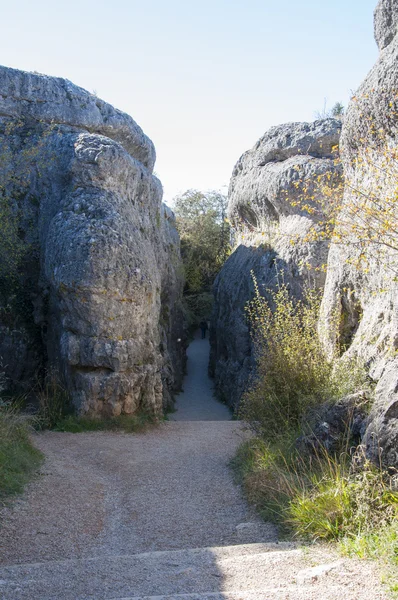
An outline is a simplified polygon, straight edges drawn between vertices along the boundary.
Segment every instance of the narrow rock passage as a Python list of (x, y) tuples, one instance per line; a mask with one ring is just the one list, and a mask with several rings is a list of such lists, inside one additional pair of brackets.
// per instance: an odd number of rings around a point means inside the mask
[(208, 339), (201, 339), (200, 333), (197, 333), (194, 339), (189, 346), (187, 353), (188, 358), (187, 365), (187, 373), (184, 379), (184, 391), (178, 395), (176, 403), (176, 413), (171, 416), (172, 420), (181, 421), (220, 421), (231, 420), (231, 414), (228, 408), (219, 402), (214, 397), (213, 384), (208, 375), (208, 367), (210, 346)]
[[(46, 460), (40, 476), (28, 487), (24, 495), (0, 511), (0, 600), (184, 600), (287, 600), (292, 598), (306, 600), (353, 598), (360, 600), (380, 600), (386, 598), (379, 586), (373, 565), (339, 559), (332, 550), (319, 548), (306, 552), (289, 544), (277, 544), (275, 527), (261, 521), (247, 504), (232, 477), (229, 462), (246, 435), (240, 423), (231, 420), (228, 410), (214, 399), (207, 375), (208, 341), (195, 339), (189, 350), (188, 372), (184, 393), (178, 399), (176, 418), (142, 434), (128, 434), (100, 432), (81, 434), (46, 432), (35, 436), (36, 445), (44, 452)], [(326, 562), (327, 581), (303, 574), (303, 569)], [(370, 584), (369, 594), (363, 587), (364, 579)]]

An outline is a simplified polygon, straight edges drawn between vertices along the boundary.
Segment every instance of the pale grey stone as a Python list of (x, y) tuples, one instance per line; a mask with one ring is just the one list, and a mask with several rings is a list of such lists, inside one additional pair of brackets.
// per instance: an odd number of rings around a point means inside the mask
[(398, 5), (396, 0), (380, 0), (375, 10), (374, 17), (374, 26), (375, 38), (380, 50), (382, 50), (389, 45), (396, 35), (398, 20)]
[[(0, 67), (0, 112), (3, 116), (0, 143), (11, 143), (5, 127), (17, 119), (24, 122), (24, 130), (13, 137), (13, 158), (24, 150), (27, 139), (41, 139), (40, 149), (28, 173), (29, 185), (21, 191), (17, 201), (22, 217), (21, 225), (31, 237), (38, 250), (36, 274), (32, 278), (32, 318), (41, 330), (41, 342), (49, 363), (55, 365), (64, 377), (75, 405), (81, 413), (97, 415), (130, 414), (141, 408), (161, 415), (163, 405), (170, 405), (172, 392), (180, 387), (185, 353), (181, 311), (182, 277), (179, 244), (173, 213), (162, 204), (162, 186), (151, 172), (155, 155), (153, 145), (131, 118), (67, 81)], [(31, 214), (32, 197), (35, 199), (35, 211)], [(22, 218), (31, 213), (29, 225)]]
[[(398, 420), (396, 412), (396, 395), (398, 387), (398, 365), (394, 357), (398, 346), (398, 284), (396, 279), (397, 263), (396, 251), (390, 251), (384, 247), (382, 253), (369, 243), (366, 248), (344, 244), (332, 244), (329, 254), (326, 283), (321, 313), (320, 331), (327, 349), (331, 355), (337, 343), (335, 331), (331, 324), (335, 314), (340, 315), (348, 326), (344, 334), (345, 351), (342, 358), (358, 356), (367, 364), (371, 376), (377, 383), (374, 404), (369, 416), (364, 442), (369, 456), (377, 462), (390, 467), (398, 467)], [(397, 130), (398, 122), (395, 103), (398, 84), (398, 37), (396, 33), (398, 10), (396, 1), (382, 0), (375, 11), (375, 35), (381, 50), (378, 60), (358, 90), (346, 113), (342, 133), (342, 160), (347, 184), (343, 205), (353, 203), (356, 189), (365, 190), (371, 186), (384, 141), (392, 149), (397, 147)], [(363, 147), (369, 146), (369, 122), (376, 133), (380, 132), (385, 138), (382, 143), (374, 144), (374, 150), (359, 167), (356, 160)], [(391, 178), (376, 181), (380, 188), (377, 192), (382, 200), (384, 194), (394, 193), (396, 182), (391, 182)], [(368, 273), (355, 266), (359, 253), (364, 250), (368, 264)]]
[(243, 155), (235, 166), (230, 184), (228, 214), (234, 229), (235, 249), (223, 267), (214, 284), (215, 304), (210, 337), (212, 346), (210, 372), (215, 379), (215, 385), (218, 395), (231, 406), (237, 407), (254, 371), (255, 363), (249, 329), (245, 314), (245, 304), (253, 297), (254, 289), (250, 271), (255, 274), (261, 292), (265, 294), (267, 289), (275, 290), (278, 284), (284, 282), (296, 297), (301, 297), (304, 283), (311, 282), (321, 289), (326, 276), (320, 268), (327, 260), (328, 242), (310, 242), (305, 239), (311, 228), (317, 225), (318, 215), (311, 215), (293, 204), (302, 193), (295, 185), (302, 177), (313, 181), (315, 177), (329, 172), (334, 174), (336, 189), (341, 180), (340, 167), (335, 164), (333, 148), (338, 144), (341, 126), (338, 120), (328, 119), (309, 123), (291, 123), (271, 128), (254, 147)]
[(0, 116), (15, 119), (22, 117), (49, 124), (54, 123), (66, 125), (93, 133), (101, 134), (118, 142), (133, 156), (151, 171), (156, 160), (154, 145), (130, 116), (115, 108), (94, 95), (65, 79), (17, 70), (0, 66)]
[(388, 362), (381, 376), (375, 391), (375, 401), (372, 408), (363, 441), (368, 457), (372, 459), (376, 464), (388, 467), (392, 467), (396, 469), (398, 466), (398, 360)]
[(327, 576), (330, 572), (338, 569), (342, 567), (343, 561), (335, 561), (337, 562), (327, 564), (323, 564), (312, 567), (299, 571), (296, 576), (296, 581), (299, 585), (303, 585), (317, 581), (321, 578)]
[(311, 409), (304, 415), (302, 422), (302, 429), (304, 433), (296, 440), (296, 446), (301, 452), (313, 454), (317, 456), (325, 450), (329, 453), (339, 455), (346, 450), (347, 446), (352, 447), (359, 444), (361, 440), (367, 425), (367, 415), (370, 402), (370, 395), (366, 390), (347, 395), (337, 401), (330, 401), (319, 406)]

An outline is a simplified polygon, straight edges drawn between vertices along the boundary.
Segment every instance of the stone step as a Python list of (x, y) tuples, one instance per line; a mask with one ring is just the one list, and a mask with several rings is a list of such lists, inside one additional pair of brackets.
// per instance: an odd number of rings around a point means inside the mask
[(282, 565), (288, 560), (303, 561), (303, 551), (288, 543), (252, 544), (212, 548), (205, 548), (143, 553), (135, 555), (110, 556), (5, 566), (0, 567), (0, 599), (7, 600), (111, 600), (146, 598), (207, 598), (229, 598), (221, 595), (230, 589), (233, 598), (238, 594), (253, 592), (264, 585), (271, 587), (268, 580), (281, 579), (284, 569)]
[(282, 587), (252, 590), (251, 592), (234, 591), (207, 593), (178, 594), (174, 595), (146, 596), (111, 599), (114, 600), (283, 600), (284, 597), (295, 600), (300, 599), (306, 600), (308, 596), (307, 588), (299, 591), (299, 596), (297, 593), (298, 591), (297, 586), (288, 586), (281, 588)]
[[(347, 558), (341, 558), (327, 546), (317, 546), (306, 549), (300, 548), (291, 543), (263, 543), (232, 546), (149, 552), (138, 554), (117, 556), (113, 555), (69, 560), (13, 565), (0, 567), (0, 600), (293, 600), (339, 600), (343, 597), (359, 600), (385, 600), (386, 596), (380, 591), (371, 561), (358, 563)], [(371, 592), (363, 584), (365, 580), (369, 584)]]

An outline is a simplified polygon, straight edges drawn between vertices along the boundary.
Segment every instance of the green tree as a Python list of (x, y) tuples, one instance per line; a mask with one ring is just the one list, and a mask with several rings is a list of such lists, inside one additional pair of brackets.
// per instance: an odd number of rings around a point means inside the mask
[(224, 195), (217, 191), (203, 192), (196, 190), (189, 190), (175, 199), (174, 210), (181, 241), (181, 251), (185, 272), (185, 292), (186, 302), (190, 310), (192, 325), (204, 318), (208, 318), (211, 310), (211, 289), (215, 278), (230, 252), (230, 227), (226, 217), (227, 199)]
[(335, 118), (342, 119), (344, 115), (345, 111), (345, 109), (344, 105), (340, 102), (336, 102), (332, 108), (330, 112), (331, 112), (331, 116)]
[(325, 97), (323, 107), (321, 111), (315, 111), (315, 118), (319, 120), (319, 119), (334, 118), (341, 120), (343, 120), (345, 112), (345, 107), (341, 102), (337, 102), (329, 109), (327, 106), (327, 100)]

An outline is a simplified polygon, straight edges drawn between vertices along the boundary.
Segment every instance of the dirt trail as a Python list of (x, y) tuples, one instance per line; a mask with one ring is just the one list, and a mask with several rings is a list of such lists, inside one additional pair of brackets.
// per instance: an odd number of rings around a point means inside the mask
[[(143, 434), (98, 433), (76, 434), (48, 432), (35, 436), (35, 442), (47, 456), (42, 473), (28, 488), (25, 494), (1, 512), (0, 547), (0, 600), (58, 600), (199, 599), (264, 599), (304, 598), (376, 600), (385, 598), (372, 563), (342, 560), (331, 551), (322, 548), (300, 549), (291, 544), (278, 544), (274, 527), (261, 522), (246, 503), (239, 488), (234, 484), (228, 464), (245, 435), (239, 422), (232, 421), (228, 409), (213, 398), (211, 384), (207, 376), (208, 342), (196, 338), (189, 348), (188, 373), (183, 394), (179, 396), (173, 420)], [(322, 574), (306, 573), (305, 569), (324, 564)]]
[(195, 338), (188, 347), (187, 354), (188, 358), (187, 367), (187, 373), (184, 379), (184, 391), (177, 396), (176, 407), (176, 412), (171, 416), (172, 420), (181, 421), (220, 421), (231, 420), (232, 415), (227, 407), (214, 399), (213, 384), (208, 375), (209, 351), (209, 341), (201, 338), (198, 333)]

